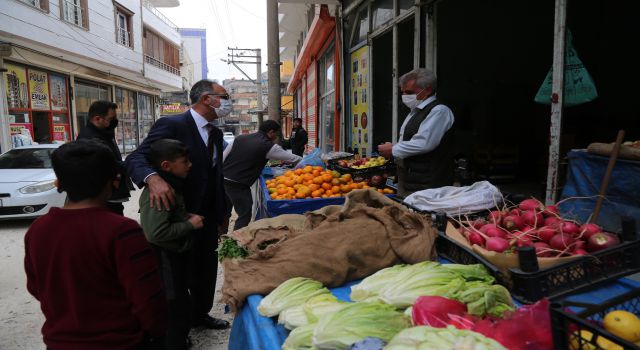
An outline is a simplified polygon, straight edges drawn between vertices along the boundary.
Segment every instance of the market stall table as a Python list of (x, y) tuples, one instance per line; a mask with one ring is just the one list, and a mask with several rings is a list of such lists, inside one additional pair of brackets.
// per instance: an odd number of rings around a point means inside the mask
[[(258, 350), (279, 350), (290, 332), (281, 325), (277, 324), (275, 319), (261, 316), (258, 312), (257, 308), (263, 297), (259, 295), (252, 295), (248, 299), (245, 305), (236, 316), (234, 320), (229, 341), (229, 350), (243, 350), (247, 349)], [(566, 298), (571, 300), (598, 303), (634, 289), (640, 288), (640, 282), (624, 278), (619, 280), (591, 290), (587, 292), (579, 293)], [(353, 281), (341, 286), (330, 290), (339, 300), (350, 301), (349, 297), (352, 285), (356, 284), (360, 281)], [(448, 263), (448, 261), (440, 259), (442, 263)]]

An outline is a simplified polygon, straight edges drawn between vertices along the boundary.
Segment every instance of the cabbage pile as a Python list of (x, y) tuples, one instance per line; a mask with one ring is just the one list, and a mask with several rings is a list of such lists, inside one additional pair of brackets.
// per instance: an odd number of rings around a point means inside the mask
[(421, 349), (438, 350), (508, 350), (494, 340), (486, 337), (481, 334), (467, 330), (459, 330), (454, 327), (450, 326), (446, 328), (434, 328), (426, 326), (420, 326), (403, 330), (392, 339), (384, 349), (387, 350), (417, 350)]

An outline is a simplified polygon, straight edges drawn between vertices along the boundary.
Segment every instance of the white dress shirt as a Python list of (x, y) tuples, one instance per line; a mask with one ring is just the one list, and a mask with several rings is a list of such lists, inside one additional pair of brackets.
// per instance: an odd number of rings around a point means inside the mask
[[(206, 126), (208, 124), (213, 124), (208, 121), (192, 108), (190, 111), (196, 125), (199, 133), (206, 148), (208, 144), (208, 140), (209, 134), (208, 130)], [(217, 155), (216, 154), (216, 146), (214, 143), (212, 163), (215, 168)]]
[(408, 123), (419, 111), (424, 109), (427, 105), (435, 100), (436, 95), (429, 97), (412, 110), (401, 126), (398, 142), (392, 148), (392, 153), (395, 158), (404, 159), (408, 157), (429, 152), (435, 149), (440, 143), (444, 135), (452, 126), (454, 122), (454, 117), (452, 111), (446, 106), (441, 104), (434, 107), (420, 125), (417, 133), (409, 141), (402, 141), (405, 128)]

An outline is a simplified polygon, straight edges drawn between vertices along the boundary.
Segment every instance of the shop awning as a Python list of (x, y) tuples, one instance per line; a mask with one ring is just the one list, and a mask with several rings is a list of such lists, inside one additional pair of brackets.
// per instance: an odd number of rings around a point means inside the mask
[(335, 18), (330, 16), (326, 7), (322, 5), (319, 15), (315, 16), (311, 25), (300, 52), (296, 60), (294, 71), (291, 79), (287, 87), (288, 92), (293, 93), (299, 86), (302, 78), (315, 57), (317, 57), (319, 52), (323, 47), (326, 40), (335, 28)]

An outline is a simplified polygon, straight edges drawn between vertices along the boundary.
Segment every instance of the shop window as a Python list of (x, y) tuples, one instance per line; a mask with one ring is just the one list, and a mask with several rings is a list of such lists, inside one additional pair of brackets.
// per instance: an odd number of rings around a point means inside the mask
[(334, 54), (335, 50), (332, 44), (326, 51), (320, 63), (320, 94), (321, 98), (320, 105), (320, 139), (323, 143), (321, 146), (323, 152), (335, 151), (335, 134), (334, 132), (335, 126), (335, 59)]
[(22, 2), (30, 5), (41, 10), (48, 12), (49, 10), (49, 0), (19, 0)]
[(154, 106), (153, 101), (153, 96), (143, 94), (139, 94), (139, 107), (141, 115), (140, 118), (140, 128), (139, 139), (142, 140), (146, 137), (154, 122), (155, 118)]
[(349, 39), (350, 47), (353, 47), (366, 40), (369, 29), (368, 12), (366, 5), (358, 12), (354, 16), (352, 25), (350, 25), (349, 35)]
[(394, 11), (393, 0), (378, 0), (373, 3), (372, 9), (373, 27), (373, 31), (389, 21), (394, 17)]
[(129, 47), (133, 47), (132, 32), (132, 12), (119, 5), (115, 4), (116, 37), (116, 42), (124, 46)]
[(413, 0), (398, 0), (399, 14), (402, 15), (410, 11), (414, 5), (415, 1)]
[(61, 0), (61, 4), (60, 8), (61, 12), (61, 18), (66, 21), (81, 27), (88, 28), (88, 9), (87, 0)]
[(116, 88), (115, 92), (116, 98), (116, 103), (118, 106), (117, 112), (119, 121), (119, 124), (116, 130), (116, 141), (121, 150), (122, 156), (130, 153), (137, 148), (139, 140), (138, 137), (138, 127), (137, 96), (136, 92), (120, 88)]
[(101, 100), (112, 101), (111, 94), (111, 87), (89, 82), (80, 81), (76, 80), (74, 91), (75, 95), (76, 113), (78, 120), (78, 126), (81, 128), (87, 124), (88, 120), (88, 111), (91, 104), (96, 101)]

